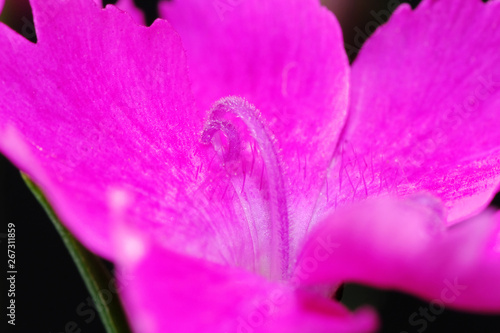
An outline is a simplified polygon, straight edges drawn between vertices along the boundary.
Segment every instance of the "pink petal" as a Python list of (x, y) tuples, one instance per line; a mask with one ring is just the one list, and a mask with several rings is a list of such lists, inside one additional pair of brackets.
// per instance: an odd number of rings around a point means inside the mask
[(155, 242), (141, 236), (140, 232), (122, 230), (116, 240), (119, 245), (117, 252), (121, 254), (118, 263), (125, 306), (135, 332), (147, 333), (180, 332), (186, 333), (191, 332), (239, 332), (243, 333), (278, 332), (296, 333), (311, 332), (357, 332), (375, 332), (377, 320), (372, 310), (363, 310), (351, 314), (337, 302), (301, 291), (294, 291), (292, 287), (284, 283), (274, 283), (254, 274), (232, 267), (218, 265), (180, 255), (165, 249)]
[(0, 0), (0, 14), (2, 12), (5, 0), (4, 2), (4, 0)]
[(165, 225), (165, 203), (186, 180), (194, 179), (196, 169), (190, 159), (199, 141), (203, 115), (194, 110), (187, 75), (184, 53), (178, 36), (165, 21), (159, 21), (149, 28), (140, 27), (132, 23), (129, 16), (112, 7), (102, 10), (91, 0), (76, 0), (66, 4), (60, 1), (32, 0), (38, 43), (32, 44), (0, 23), (0, 87), (0, 150), (40, 185), (58, 214), (70, 229), (91, 249), (108, 258), (113, 257), (109, 237), (109, 213), (106, 206), (109, 187), (124, 186), (135, 195), (136, 205), (131, 213), (139, 218), (143, 226)]
[(485, 4), (478, 0), (436, 1), (426, 0), (413, 12), (408, 5), (401, 6), (390, 19), (389, 23), (380, 28), (364, 45), (352, 68), (352, 86), (349, 124), (338, 151), (336, 168), (331, 172), (329, 202), (331, 206), (388, 192), (403, 195), (425, 190), (442, 199), (449, 211), (448, 221), (457, 221), (480, 211), (492, 197), (500, 180), (500, 132), (497, 125), (500, 112), (500, 32), (498, 28), (500, 13), (500, 2), (492, 1)]
[(286, 188), (292, 234), (292, 252), (307, 227), (321, 186), (324, 182), (325, 170), (328, 165), (346, 115), (348, 80), (348, 65), (343, 46), (341, 32), (335, 17), (315, 0), (231, 1), (205, 1), (188, 0), (161, 3), (160, 11), (172, 24), (181, 36), (187, 51), (193, 88), (198, 106), (207, 111), (214, 102), (225, 96), (236, 95), (244, 97), (262, 113), (263, 121), (275, 137)]
[(404, 200), (395, 200), (387, 198), (369, 201), (332, 216), (319, 225), (306, 244), (296, 269), (295, 278), (306, 284), (335, 284), (341, 281), (351, 281), (383, 288), (395, 289), (412, 293), (432, 301), (437, 308), (445, 305), (457, 308), (477, 311), (496, 312), (500, 311), (500, 289), (497, 284), (500, 279), (500, 213), (486, 212), (478, 216), (450, 227), (446, 227), (441, 204), (429, 196), (418, 196)]
[[(159, 21), (150, 28), (139, 27), (131, 23), (129, 16), (112, 7), (102, 10), (91, 0), (80, 0), (69, 5), (59, 3), (32, 1), (39, 43), (31, 44), (4, 26), (0, 27), (0, 46), (7, 51), (0, 60), (4, 90), (0, 94), (0, 103), (5, 106), (0, 112), (0, 150), (38, 183), (62, 220), (83, 243), (100, 255), (113, 259), (114, 253), (110, 248), (108, 199), (113, 199), (117, 190), (126, 192), (133, 204), (129, 213), (136, 227), (155, 234), (159, 241), (178, 251), (222, 263), (229, 263), (277, 279), (289, 273), (289, 241), (286, 193), (279, 160), (273, 140), (255, 108), (239, 98), (228, 98), (215, 105), (215, 112), (220, 104), (231, 115), (244, 121), (241, 127), (236, 120), (230, 124), (235, 128), (228, 134), (238, 137), (241, 142), (233, 147), (224, 136), (214, 136), (212, 125), (233, 120), (213, 115), (203, 125), (206, 115), (193, 108), (183, 52), (176, 34), (165, 21)], [(227, 148), (235, 153), (228, 161), (220, 153)], [(73, 27), (81, 22), (87, 22), (79, 30)]]

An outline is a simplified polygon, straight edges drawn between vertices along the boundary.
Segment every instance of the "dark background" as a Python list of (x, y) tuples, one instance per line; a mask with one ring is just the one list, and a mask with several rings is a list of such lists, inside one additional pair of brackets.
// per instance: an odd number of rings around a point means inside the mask
[[(16, 332), (38, 332), (67, 333), (88, 332), (99, 333), (105, 331), (97, 316), (91, 320), (91, 315), (82, 316), (77, 313), (77, 307), (90, 311), (89, 295), (68, 253), (55, 230), (38, 203), (23, 183), (17, 170), (0, 154), (0, 247), (2, 252), (6, 253), (6, 236), (8, 223), (16, 223), (16, 262), (18, 270), (16, 285)], [(500, 333), (500, 317), (476, 315), (448, 310), (428, 322), (424, 331), (422, 326), (411, 326), (408, 320), (410, 315), (421, 308), (428, 308), (430, 304), (404, 294), (377, 290), (360, 286), (347, 285), (342, 300), (353, 309), (362, 304), (370, 304), (378, 309), (383, 325), (382, 332), (408, 333), (421, 332), (467, 332)], [(344, 30), (347, 52), (353, 60), (361, 42), (370, 32), (365, 29), (367, 23), (374, 20), (370, 10), (378, 11), (387, 9), (387, 1), (377, 0), (331, 0), (325, 2), (336, 12)], [(23, 17), (31, 21), (31, 12), (27, 0), (12, 0), (7, 2), (0, 19), (21, 33), (24, 24)], [(155, 0), (136, 2), (140, 7), (145, 9), (149, 24), (156, 17)], [(2, 326), (6, 320), (4, 310), (6, 306), (5, 297), (5, 265), (2, 261), (2, 283), (1, 288)], [(36, 42), (36, 37), (31, 31), (24, 30), (25, 36)], [(419, 1), (410, 1), (414, 7)], [(499, 198), (495, 200), (498, 208)]]

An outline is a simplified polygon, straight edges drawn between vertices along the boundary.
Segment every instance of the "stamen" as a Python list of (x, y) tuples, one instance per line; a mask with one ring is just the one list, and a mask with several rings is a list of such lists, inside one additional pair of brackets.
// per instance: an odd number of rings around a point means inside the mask
[[(269, 275), (273, 279), (284, 279), (290, 274), (289, 269), (289, 225), (286, 195), (280, 164), (270, 135), (260, 119), (260, 115), (253, 105), (238, 97), (228, 97), (216, 102), (211, 111), (209, 120), (202, 134), (201, 143), (210, 143), (215, 133), (220, 131), (224, 134), (227, 141), (227, 147), (223, 156), (223, 161), (233, 161), (241, 158), (241, 139), (237, 127), (228, 119), (232, 114), (243, 122), (250, 135), (254, 139), (261, 154), (263, 164), (262, 177), (267, 174), (267, 182), (269, 194), (268, 200), (270, 209), (268, 223), (271, 230), (270, 239), (271, 247)], [(254, 161), (252, 160), (252, 169)]]
[(205, 128), (202, 134), (201, 142), (207, 144), (211, 142), (213, 137), (217, 131), (221, 131), (224, 133), (228, 141), (228, 148), (224, 156), (224, 160), (227, 161), (236, 160), (239, 156), (241, 145), (240, 139), (237, 131), (235, 127), (230, 123), (226, 121), (211, 120)]

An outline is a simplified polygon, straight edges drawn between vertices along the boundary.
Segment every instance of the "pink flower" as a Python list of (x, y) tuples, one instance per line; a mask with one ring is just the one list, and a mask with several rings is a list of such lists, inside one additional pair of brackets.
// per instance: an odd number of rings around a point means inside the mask
[(0, 150), (39, 184), (61, 219), (84, 244), (134, 276), (124, 291), (124, 299), (132, 324), (138, 332), (366, 332), (376, 330), (376, 319), (370, 309), (351, 313), (329, 298), (339, 284), (347, 280), (406, 291), (457, 308), (498, 313), (500, 309), (500, 214), (482, 211), (494, 193), (500, 177), (500, 136), (495, 123), (500, 105), (500, 34), (496, 28), (500, 3), (458, 0), (424, 1), (415, 12), (405, 5), (368, 41), (351, 69), (344, 53), (341, 33), (335, 18), (315, 0), (231, 1), (175, 1), (161, 6), (164, 18), (148, 28), (137, 25), (128, 15), (112, 6), (102, 10), (91, 0), (31, 0), (39, 42), (32, 44), (0, 24)]

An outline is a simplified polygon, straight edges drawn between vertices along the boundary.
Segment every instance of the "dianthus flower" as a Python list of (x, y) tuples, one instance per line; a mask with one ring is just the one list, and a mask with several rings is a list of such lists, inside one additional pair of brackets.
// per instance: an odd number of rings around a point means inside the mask
[(112, 6), (103, 9), (91, 0), (31, 0), (38, 40), (35, 45), (0, 24), (0, 150), (39, 185), (65, 225), (92, 251), (110, 260), (133, 277), (122, 292), (132, 326), (139, 332), (372, 332), (378, 324), (372, 310), (364, 309), (351, 313), (331, 297), (343, 282), (351, 281), (409, 292), (456, 308), (487, 312), (500, 312), (500, 214), (484, 210), (500, 179), (500, 135), (496, 121), (500, 111), (500, 3), (475, 0), (425, 0), (414, 12), (405, 4), (367, 41), (352, 67), (348, 65), (337, 20), (315, 0), (175, 1), (162, 4), (162, 17), (149, 28), (136, 24), (129, 15)]

